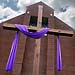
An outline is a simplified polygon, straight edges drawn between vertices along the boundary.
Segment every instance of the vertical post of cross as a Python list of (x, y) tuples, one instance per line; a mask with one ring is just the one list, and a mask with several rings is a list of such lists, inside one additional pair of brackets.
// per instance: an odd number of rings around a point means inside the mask
[(41, 27), (42, 23), (42, 19), (43, 7), (44, 6), (40, 5), (38, 7), (38, 18), (37, 23), (37, 27)]
[[(39, 71), (40, 61), (40, 49), (41, 43), (41, 39), (36, 39), (36, 47), (34, 52), (34, 56), (33, 69), (33, 75), (39, 75)], [(44, 6), (40, 5), (38, 7), (38, 17), (37, 24), (37, 28), (40, 28), (42, 24), (42, 17), (43, 7)]]

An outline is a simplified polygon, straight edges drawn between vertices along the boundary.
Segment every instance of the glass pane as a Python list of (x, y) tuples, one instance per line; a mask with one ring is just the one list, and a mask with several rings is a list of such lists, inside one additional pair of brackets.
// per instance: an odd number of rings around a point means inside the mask
[(29, 25), (33, 26), (37, 26), (37, 16), (32, 16), (30, 17), (30, 21)]
[(48, 18), (47, 17), (43, 17), (42, 20), (42, 27), (48, 27)]

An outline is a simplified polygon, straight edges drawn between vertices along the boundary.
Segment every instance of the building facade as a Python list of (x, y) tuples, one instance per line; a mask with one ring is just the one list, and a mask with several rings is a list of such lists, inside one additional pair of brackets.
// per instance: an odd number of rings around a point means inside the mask
[(40, 55), (40, 62), (39, 75), (75, 75), (75, 52), (74, 54), (75, 50), (75, 30), (73, 29), (63, 22), (56, 17), (54, 15), (54, 10), (42, 2), (40, 2), (35, 4), (34, 4), (27, 7), (26, 13), (25, 13), (21, 15), (4, 22), (0, 24), (0, 75), (33, 75), (33, 70), (34, 52), (36, 48), (36, 44), (37, 44), (39, 43), (35, 43), (35, 39), (33, 39), (29, 37), (27, 37), (21, 33), (19, 35), (19, 40), (17, 52), (16, 58), (14, 66), (14, 70), (11, 72), (7, 72), (6, 73), (5, 68), (7, 61), (7, 60), (9, 56), (10, 51), (12, 42), (14, 38), (16, 31), (3, 29), (3, 27), (2, 27), (4, 23), (19, 24), (23, 24), (29, 26), (36, 26), (37, 24), (38, 7), (38, 5), (42, 5), (43, 7), (42, 27), (46, 27), (65, 30), (70, 30), (74, 32), (74, 35), (72, 37), (64, 36), (60, 36), (61, 47), (62, 59), (63, 70), (61, 71), (57, 71), (56, 66), (57, 65), (56, 62), (56, 55), (57, 45), (56, 47), (57, 41), (56, 43), (57, 39), (57, 36), (55, 35), (49, 35), (48, 33), (48, 35), (41, 38), (41, 46), (40, 44), (41, 49), (39, 50), (41, 50)]

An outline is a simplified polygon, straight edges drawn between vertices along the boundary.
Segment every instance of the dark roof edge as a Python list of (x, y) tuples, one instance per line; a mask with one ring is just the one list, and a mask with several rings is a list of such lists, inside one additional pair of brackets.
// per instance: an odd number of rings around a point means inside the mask
[(8, 22), (8, 21), (18, 17), (22, 15), (26, 15), (25, 14), (26, 13), (21, 14), (12, 18), (7, 20), (0, 23), (1, 24)]

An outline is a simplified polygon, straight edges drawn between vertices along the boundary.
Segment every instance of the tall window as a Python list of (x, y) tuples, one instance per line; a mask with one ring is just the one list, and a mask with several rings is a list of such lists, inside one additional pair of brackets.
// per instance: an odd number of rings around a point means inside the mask
[(48, 27), (48, 18), (46, 17), (42, 17), (42, 27)]
[(30, 17), (30, 21), (29, 25), (33, 26), (37, 26), (37, 16), (32, 16)]

